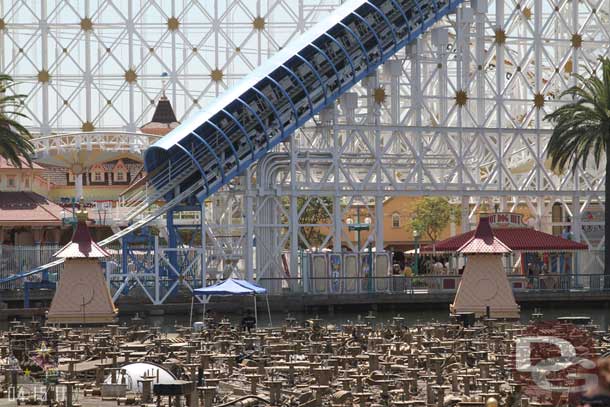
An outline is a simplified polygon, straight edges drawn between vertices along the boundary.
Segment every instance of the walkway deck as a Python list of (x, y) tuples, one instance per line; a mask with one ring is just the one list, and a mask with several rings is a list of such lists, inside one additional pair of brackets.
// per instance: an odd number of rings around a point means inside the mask
[[(298, 312), (316, 308), (325, 309), (343, 308), (351, 306), (389, 308), (407, 306), (419, 307), (429, 309), (445, 309), (454, 300), (455, 290), (422, 290), (419, 292), (409, 293), (372, 293), (315, 295), (307, 294), (272, 295), (268, 297), (272, 311), (279, 312), (285, 311)], [(590, 304), (610, 304), (610, 290), (531, 290), (529, 291), (516, 291), (515, 296), (518, 303), (522, 306), (530, 306), (555, 304), (559, 305)], [(117, 305), (121, 314), (149, 313), (153, 310), (168, 314), (177, 313), (182, 313), (190, 309), (190, 298), (182, 296), (162, 305), (154, 305), (143, 298), (125, 297), (120, 299)], [(44, 314), (44, 308), (20, 309), (23, 299), (19, 292), (3, 293), (2, 299), (10, 304), (12, 308), (0, 310), (0, 320), (11, 319), (15, 317), (28, 317)], [(251, 307), (251, 298), (236, 297), (238, 298), (216, 297), (211, 301), (210, 306), (217, 310), (237, 312), (245, 307)], [(45, 290), (32, 293), (34, 300), (46, 304), (50, 303), (52, 292)]]

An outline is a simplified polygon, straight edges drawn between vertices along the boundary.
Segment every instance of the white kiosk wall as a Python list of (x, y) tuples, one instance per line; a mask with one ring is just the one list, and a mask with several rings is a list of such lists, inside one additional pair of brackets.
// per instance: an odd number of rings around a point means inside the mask
[(349, 293), (358, 293), (358, 262), (356, 254), (344, 254), (344, 269), (345, 275), (344, 288), (344, 292)]
[(312, 264), (313, 268), (312, 277), (312, 282), (313, 292), (317, 294), (324, 294), (328, 293), (328, 263), (326, 254), (312, 254)]
[(378, 292), (389, 291), (391, 282), (389, 277), (390, 275), (390, 261), (388, 253), (379, 253), (375, 255), (375, 266), (374, 270), (375, 282), (375, 291)]

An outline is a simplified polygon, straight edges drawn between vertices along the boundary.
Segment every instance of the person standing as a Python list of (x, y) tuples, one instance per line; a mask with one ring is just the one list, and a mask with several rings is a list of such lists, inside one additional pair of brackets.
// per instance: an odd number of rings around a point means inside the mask
[(242, 318), (241, 325), (243, 331), (247, 330), (249, 334), (250, 332), (251, 334), (251, 329), (255, 327), (256, 325), (256, 319), (252, 314), (252, 310), (248, 309), (244, 318)]

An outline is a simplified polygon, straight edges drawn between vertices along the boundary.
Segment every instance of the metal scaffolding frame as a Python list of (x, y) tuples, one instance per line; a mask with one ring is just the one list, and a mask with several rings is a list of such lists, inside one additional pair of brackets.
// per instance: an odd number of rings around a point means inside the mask
[[(382, 217), (383, 201), (390, 196), (446, 195), (462, 205), (462, 228), (468, 230), (481, 203), (497, 204), (501, 210), (514, 211), (521, 205), (528, 206), (538, 228), (549, 231), (552, 226), (571, 227), (573, 239), (590, 244), (592, 254), (582, 261), (580, 272), (598, 273), (603, 267), (604, 240), (595, 235), (604, 220), (584, 215), (598, 212), (604, 201), (604, 171), (579, 168), (574, 173), (556, 174), (549, 170), (545, 150), (550, 131), (543, 117), (562, 102), (557, 95), (575, 82), (569, 74), (595, 68), (597, 56), (608, 55), (610, 0), (471, 0), (403, 50), (293, 135), (208, 200), (202, 209), (206, 258), (201, 269), (218, 275), (237, 268), (249, 279), (284, 278), (286, 257), (293, 275), (301, 266), (298, 248), (312, 246), (305, 237), (296, 204), (299, 197), (331, 197), (329, 231), (321, 248), (351, 243), (345, 219), (355, 204), (370, 205), (374, 245), (378, 253), (385, 249)], [(338, 5), (336, 1), (235, 1), (202, 10), (196, 1), (134, 2), (123, 11), (113, 1), (40, 1), (34, 10), (27, 0), (0, 0), (0, 68), (24, 83), (21, 89), (31, 95), (26, 105), (32, 116), (40, 119), (30, 127), (41, 135), (87, 129), (134, 131), (150, 114), (152, 102), (164, 86), (159, 72), (167, 72), (168, 97), (183, 118), (212, 99)], [(80, 57), (74, 63), (83, 70), (68, 76), (62, 66), (76, 54)], [(551, 220), (551, 210), (559, 202), (567, 217), (556, 223)], [(204, 41), (193, 43), (193, 37), (212, 41), (209, 58), (201, 57)], [(59, 42), (55, 33), (61, 31), (72, 33)], [(206, 18), (196, 21), (190, 11), (195, 10)], [(106, 45), (112, 52), (97, 52)], [(143, 209), (137, 216), (148, 216)]]
[[(384, 250), (382, 208), (386, 197), (432, 195), (449, 196), (462, 206), (462, 229), (467, 230), (476, 222), (475, 216), (480, 203), (497, 204), (500, 210), (513, 211), (524, 204), (534, 216), (534, 226), (549, 232), (555, 226), (570, 227), (573, 239), (589, 243), (591, 253), (580, 258), (579, 273), (600, 273), (603, 269), (604, 242), (599, 230), (604, 220), (592, 215), (599, 214), (604, 204), (604, 173), (591, 167), (557, 175), (549, 169), (546, 151), (551, 126), (542, 118), (565, 101), (558, 99), (559, 94), (575, 82), (569, 73), (596, 69), (598, 56), (608, 55), (610, 2), (604, 1), (594, 3), (563, 1), (495, 1), (471, 1), (428, 33), (348, 94), (333, 108), (321, 113), (315, 124), (301, 128), (283, 153), (267, 157), (258, 166), (254, 224), (257, 262), (251, 265), (246, 260), (246, 270), (255, 270), (259, 278), (283, 279), (282, 259), (277, 253), (290, 252), (290, 270), (301, 269), (298, 248), (314, 246), (304, 238), (303, 228), (312, 226), (300, 223), (296, 204), (298, 197), (328, 196), (333, 199), (329, 224), (319, 225), (332, 231), (317, 250), (351, 243), (346, 222), (355, 200), (369, 203), (374, 237), (371, 242), (378, 252)], [(552, 221), (551, 214), (554, 203), (563, 206), (564, 219)]]

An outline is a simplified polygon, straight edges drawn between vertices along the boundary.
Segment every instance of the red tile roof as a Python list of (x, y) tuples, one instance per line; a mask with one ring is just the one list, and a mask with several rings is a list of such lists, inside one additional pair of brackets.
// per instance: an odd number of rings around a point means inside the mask
[(462, 246), (457, 249), (457, 252), (465, 254), (502, 254), (512, 252), (504, 243), (494, 236), (488, 217), (481, 217), (473, 236), (465, 242)]
[[(525, 227), (510, 227), (508, 228), (496, 228), (492, 229), (495, 237), (513, 251), (543, 251), (552, 252), (588, 250), (588, 245), (573, 241)], [(455, 252), (473, 237), (475, 232), (471, 231), (447, 239), (436, 243), (434, 248), (438, 252)], [(421, 248), (421, 252), (433, 252), (432, 245), (428, 245)]]
[(85, 221), (79, 220), (75, 231), (70, 242), (53, 255), (54, 257), (71, 259), (80, 258), (103, 258), (111, 256), (108, 252), (96, 244), (93, 240)]
[(62, 207), (50, 201), (44, 197), (33, 192), (0, 192), (0, 225), (6, 226), (11, 225), (17, 225), (28, 226), (33, 224), (55, 226), (62, 224), (61, 215)]
[[(0, 157), (0, 170), (5, 169), (14, 169), (18, 167), (13, 166), (8, 160), (3, 157)], [(37, 170), (41, 170), (44, 168), (39, 165), (35, 163), (32, 163), (32, 167), (31, 169), (29, 165), (24, 159), (20, 157), (20, 161), (22, 162), (22, 168), (25, 169), (31, 170), (32, 169)]]

